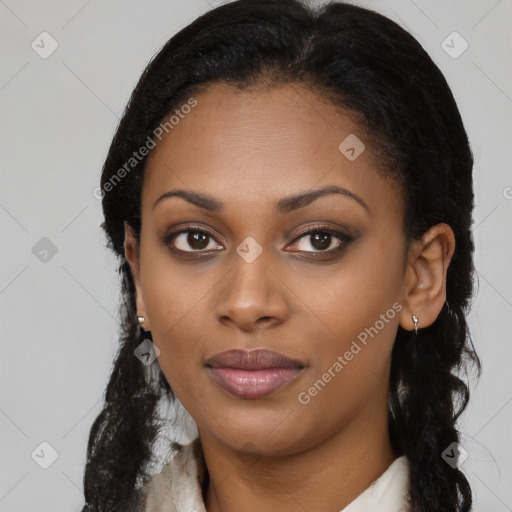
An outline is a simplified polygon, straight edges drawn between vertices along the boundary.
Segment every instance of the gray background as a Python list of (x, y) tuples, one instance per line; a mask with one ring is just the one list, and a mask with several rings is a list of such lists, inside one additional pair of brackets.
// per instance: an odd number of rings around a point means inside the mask
[[(46, 1), (0, 0), (0, 75), (1, 157), (0, 217), (1, 229), (0, 304), (1, 317), (0, 430), (2, 437), (0, 461), (0, 512), (78, 511), (83, 504), (82, 481), (87, 439), (90, 426), (100, 409), (101, 400), (116, 349), (118, 287), (115, 258), (104, 248), (100, 202), (93, 195), (110, 141), (130, 93), (149, 58), (178, 30), (219, 2), (200, 0), (145, 1), (139, 0), (90, 0)], [(477, 511), (512, 511), (512, 417), (511, 354), (512, 280), (510, 268), (512, 199), (511, 142), (512, 125), (511, 35), (512, 1), (387, 0), (359, 2), (387, 15), (409, 29), (420, 41), (445, 74), (459, 104), (471, 140), (476, 163), (474, 172), (476, 199), (474, 232), (479, 286), (470, 320), (474, 340), (485, 370), (460, 425), (468, 458), (462, 465), (475, 490)], [(440, 44), (456, 30), (470, 45), (457, 59), (447, 54)], [(30, 45), (44, 31), (48, 31), (60, 46), (45, 60)], [(458, 52), (463, 42), (451, 39), (447, 42)], [(51, 461), (52, 449), (58, 457), (46, 470), (39, 466)]]

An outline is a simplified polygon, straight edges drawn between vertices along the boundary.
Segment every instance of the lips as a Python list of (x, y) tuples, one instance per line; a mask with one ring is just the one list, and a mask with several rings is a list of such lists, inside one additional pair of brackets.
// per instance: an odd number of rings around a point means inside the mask
[(264, 397), (285, 386), (295, 379), (304, 368), (304, 364), (297, 360), (291, 359), (279, 353), (270, 350), (260, 349), (249, 351), (237, 349), (223, 352), (216, 355), (207, 361), (206, 367), (213, 380), (222, 388), (237, 397), (247, 399), (255, 399)]

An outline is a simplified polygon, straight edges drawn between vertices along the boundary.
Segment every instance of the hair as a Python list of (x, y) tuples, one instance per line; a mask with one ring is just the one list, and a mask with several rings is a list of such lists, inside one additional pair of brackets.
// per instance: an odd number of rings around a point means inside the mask
[[(471, 225), (474, 202), (472, 183), (473, 157), (457, 105), (443, 74), (413, 36), (382, 14), (357, 6), (334, 1), (314, 8), (299, 0), (237, 0), (208, 11), (173, 36), (149, 62), (134, 90), (115, 133), (101, 174), (102, 200), (107, 247), (118, 257), (121, 280), (121, 306), (120, 346), (105, 393), (105, 403), (90, 431), (84, 480), (85, 505), (82, 512), (121, 511), (135, 494), (137, 485), (151, 478), (144, 470), (156, 435), (155, 406), (160, 395), (174, 396), (161, 371), (158, 390), (148, 388), (139, 361), (133, 354), (141, 339), (136, 317), (134, 281), (124, 253), (124, 223), (128, 223), (139, 243), (141, 227), (141, 198), (146, 157), (133, 159), (134, 152), (146, 145), (167, 115), (193, 95), (205, 90), (209, 84), (226, 84), (244, 91), (260, 85), (294, 84), (309, 88), (334, 106), (352, 114), (370, 135), (376, 150), (385, 157), (385, 173), (397, 182), (404, 202), (403, 229), (408, 243), (421, 237), (432, 226), (443, 221), (452, 228), (457, 245), (447, 272), (446, 302), (434, 323), (415, 334), (399, 327), (392, 351), (389, 387), (389, 435), (396, 454), (408, 457), (411, 511), (468, 512), (472, 503), (471, 489), (464, 474), (443, 460), (442, 452), (461, 437), (455, 423), (469, 400), (469, 387), (460, 375), (469, 368), (481, 369), (466, 322), (473, 293), (474, 267)], [(120, 173), (129, 161), (129, 172)]]

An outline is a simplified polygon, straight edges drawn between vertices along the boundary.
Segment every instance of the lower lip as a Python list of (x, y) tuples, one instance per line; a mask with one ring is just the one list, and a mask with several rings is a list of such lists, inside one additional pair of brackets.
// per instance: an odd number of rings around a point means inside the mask
[(264, 397), (283, 387), (295, 379), (302, 369), (298, 367), (287, 367), (271, 368), (255, 370), (249, 370), (229, 368), (215, 368), (209, 367), (209, 373), (218, 385), (236, 397), (247, 399), (254, 399)]

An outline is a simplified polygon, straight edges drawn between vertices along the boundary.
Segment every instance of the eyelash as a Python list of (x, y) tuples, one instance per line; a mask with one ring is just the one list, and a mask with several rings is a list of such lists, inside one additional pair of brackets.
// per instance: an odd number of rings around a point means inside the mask
[[(297, 251), (301, 253), (324, 255), (336, 255), (342, 251), (354, 238), (341, 231), (325, 226), (313, 226), (301, 232), (292, 240), (292, 244), (309, 235), (321, 233), (322, 234), (328, 234), (339, 239), (340, 244), (333, 249), (320, 251)], [(166, 246), (170, 245), (173, 239), (179, 235), (185, 233), (198, 233), (204, 235), (217, 242), (210, 232), (201, 227), (192, 225), (180, 230), (168, 233), (160, 241)], [(185, 251), (171, 247), (172, 250), (181, 254), (211, 254), (211, 252), (216, 252), (219, 250), (197, 250)]]

